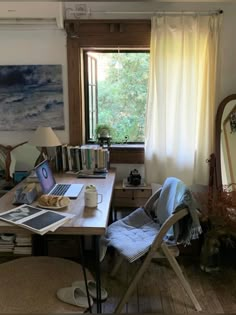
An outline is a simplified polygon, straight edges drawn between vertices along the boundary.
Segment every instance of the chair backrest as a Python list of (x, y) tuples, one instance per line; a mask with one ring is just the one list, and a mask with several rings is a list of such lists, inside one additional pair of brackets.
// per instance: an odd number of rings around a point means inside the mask
[(174, 177), (170, 177), (165, 180), (165, 181), (163, 185), (161, 193), (157, 204), (153, 205), (156, 207), (156, 213), (159, 221), (161, 225), (162, 224), (175, 212), (177, 207), (180, 203), (183, 197), (184, 193), (187, 189), (186, 185), (180, 180)]
[[(165, 181), (162, 187), (158, 190), (151, 196), (147, 202), (144, 207), (145, 211), (151, 215), (155, 221), (157, 221), (162, 226), (167, 219), (173, 214), (176, 208), (179, 203), (181, 197), (186, 188), (185, 184), (176, 178), (169, 177)], [(174, 228), (170, 225), (168, 233), (169, 237), (174, 236)]]
[(162, 188), (162, 187), (160, 188), (151, 195), (147, 201), (144, 206), (144, 210), (145, 210), (147, 214), (149, 214), (154, 218), (156, 217), (155, 212), (152, 211), (155, 209), (154, 205), (156, 201), (157, 203), (160, 196)]
[(172, 227), (182, 219), (188, 215), (188, 209), (186, 208), (184, 208), (177, 212), (178, 213), (173, 214), (167, 218), (167, 219), (162, 225), (157, 236), (156, 237), (153, 242), (150, 251), (152, 252), (157, 250), (161, 245), (164, 240), (165, 242), (165, 237), (170, 229)]
[[(195, 238), (201, 233), (201, 229), (196, 209), (196, 205), (193, 197), (190, 191), (186, 185), (180, 180), (173, 177), (168, 177), (164, 183), (161, 189), (154, 193), (149, 199), (144, 207), (145, 211), (150, 213), (164, 229), (163, 225), (170, 227), (165, 233), (170, 240), (181, 241), (188, 243), (190, 239)], [(188, 215), (188, 217), (181, 221), (179, 217), (173, 215), (179, 212), (185, 208), (187, 212), (184, 216)], [(166, 225), (170, 218), (175, 218), (170, 220), (171, 224)]]

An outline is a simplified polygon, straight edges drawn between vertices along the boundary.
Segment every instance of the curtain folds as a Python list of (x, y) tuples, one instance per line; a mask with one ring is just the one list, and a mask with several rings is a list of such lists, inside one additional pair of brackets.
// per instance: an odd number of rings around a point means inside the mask
[(221, 19), (220, 15), (183, 15), (176, 16), (167, 15), (152, 17), (152, 23), (150, 53), (150, 68), (149, 89), (146, 116), (145, 137), (145, 175), (147, 183), (156, 182), (162, 183), (167, 177), (172, 176), (180, 178), (187, 184), (207, 184), (209, 175), (208, 165), (206, 160), (214, 150), (214, 131), (215, 109), (216, 79), (218, 49)]

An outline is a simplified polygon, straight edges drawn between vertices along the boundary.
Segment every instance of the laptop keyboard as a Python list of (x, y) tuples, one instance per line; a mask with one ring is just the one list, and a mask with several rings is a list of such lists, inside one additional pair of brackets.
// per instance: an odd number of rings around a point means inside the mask
[(72, 185), (68, 184), (60, 184), (58, 185), (52, 190), (50, 194), (53, 195), (63, 196), (70, 187)]

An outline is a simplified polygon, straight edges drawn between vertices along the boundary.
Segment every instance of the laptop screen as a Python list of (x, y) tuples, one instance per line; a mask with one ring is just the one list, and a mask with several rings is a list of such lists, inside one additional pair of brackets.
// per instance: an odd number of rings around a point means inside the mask
[(52, 173), (52, 171), (49, 165), (47, 160), (45, 160), (39, 164), (35, 167), (35, 171), (37, 175), (39, 181), (43, 192), (45, 194), (49, 193), (51, 189), (55, 186), (56, 182)]

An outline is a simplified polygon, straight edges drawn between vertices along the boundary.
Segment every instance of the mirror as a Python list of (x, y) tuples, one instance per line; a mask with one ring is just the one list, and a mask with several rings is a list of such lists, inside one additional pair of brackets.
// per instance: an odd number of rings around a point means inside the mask
[(220, 104), (217, 112), (216, 121), (216, 179), (216, 187), (219, 188), (223, 186), (230, 186), (232, 190), (236, 191), (236, 94), (232, 94), (225, 98)]

